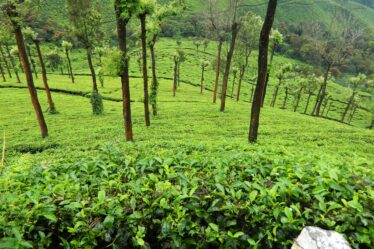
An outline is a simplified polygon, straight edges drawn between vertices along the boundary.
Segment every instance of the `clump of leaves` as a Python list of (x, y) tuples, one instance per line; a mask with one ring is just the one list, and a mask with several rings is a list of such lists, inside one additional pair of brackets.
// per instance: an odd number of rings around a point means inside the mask
[(95, 115), (99, 115), (103, 113), (104, 111), (103, 101), (102, 97), (98, 92), (94, 91), (91, 94), (90, 101), (92, 106), (93, 114)]

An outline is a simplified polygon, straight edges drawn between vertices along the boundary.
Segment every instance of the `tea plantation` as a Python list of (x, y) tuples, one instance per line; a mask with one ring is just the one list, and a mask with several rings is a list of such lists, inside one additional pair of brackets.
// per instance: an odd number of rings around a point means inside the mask
[[(26, 85), (11, 80), (0, 84), (0, 130), (5, 132), (5, 163), (0, 169), (0, 248), (288, 248), (304, 226), (313, 225), (343, 233), (353, 248), (373, 248), (374, 234), (374, 131), (364, 128), (370, 125), (371, 114), (360, 109), (350, 125), (304, 114), (305, 95), (297, 113), (292, 110), (292, 96), (285, 110), (268, 106), (276, 79), (271, 79), (268, 99), (262, 111), (259, 141), (256, 145), (247, 143), (250, 108), (249, 98), (255, 63), (255, 54), (251, 58), (251, 66), (243, 88), (242, 100), (228, 99), (226, 112), (219, 112), (219, 104), (212, 104), (213, 69), (207, 72), (205, 92), (200, 95), (200, 75), (199, 58), (213, 59), (214, 43), (205, 52), (201, 51), (197, 57), (191, 41), (183, 41), (182, 46), (190, 55), (182, 66), (181, 81), (176, 97), (172, 97), (172, 53), (176, 50), (172, 40), (161, 40), (158, 54), (159, 94), (159, 116), (151, 118), (151, 127), (144, 126), (142, 95), (142, 79), (135, 58), (131, 62), (131, 86), (134, 135), (135, 142), (124, 143), (120, 79), (106, 76), (104, 86), (98, 88), (104, 99), (105, 114), (93, 116), (89, 99), (91, 80), (89, 76), (77, 76), (76, 83), (72, 84), (69, 77), (55, 72), (48, 75), (58, 114), (45, 114), (50, 136), (41, 140)], [(72, 53), (75, 74), (87, 74), (83, 51)], [(349, 97), (349, 89), (331, 82), (329, 90), (342, 99)], [(47, 102), (39, 74), (36, 84), (42, 107), (46, 110)], [(339, 119), (344, 106), (335, 105), (330, 113), (332, 119)], [(295, 61), (278, 56), (274, 59), (278, 64)]]

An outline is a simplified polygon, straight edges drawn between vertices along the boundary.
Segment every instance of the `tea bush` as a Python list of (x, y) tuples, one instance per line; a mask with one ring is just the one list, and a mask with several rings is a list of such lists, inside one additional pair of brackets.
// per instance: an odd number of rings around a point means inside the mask
[(256, 151), (241, 146), (215, 147), (187, 145), (156, 152), (150, 152), (146, 147), (139, 145), (129, 145), (127, 149), (116, 145), (104, 146), (96, 158), (88, 158), (76, 163), (58, 163), (50, 165), (41, 165), (25, 170), (7, 168), (0, 179), (0, 248), (232, 248), (289, 248), (293, 240), (305, 225), (315, 225), (343, 233), (355, 248), (370, 248), (374, 239), (374, 209), (373, 172), (364, 165), (354, 168), (338, 160), (330, 160), (328, 164), (318, 155), (294, 154), (272, 150)]

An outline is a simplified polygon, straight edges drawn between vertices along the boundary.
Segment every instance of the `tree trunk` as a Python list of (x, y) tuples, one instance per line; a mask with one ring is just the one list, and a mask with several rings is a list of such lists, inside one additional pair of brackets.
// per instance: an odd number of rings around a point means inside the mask
[(65, 49), (65, 53), (67, 58), (68, 64), (68, 73), (69, 73), (72, 80), (73, 85), (75, 82), (74, 75), (72, 70), (72, 66), (69, 53), (68, 49)]
[(6, 59), (6, 57), (3, 50), (2, 46), (0, 44), (0, 53), (4, 62), (6, 70), (7, 70), (9, 78), (12, 78), (12, 76), (8, 62)]
[[(31, 69), (29, 60), (27, 54), (23, 36), (21, 28), (18, 23), (14, 22), (13, 23), (14, 31), (16, 39), (18, 49), (26, 77), (27, 84), (31, 98), (32, 104), (34, 108), (37, 118), (40, 127), (41, 135), (44, 138), (48, 136), (48, 130), (40, 104), (37, 96), (37, 92), (34, 83)], [(12, 14), (15, 15), (15, 13)]]
[(19, 83), (21, 83), (18, 72), (17, 68), (14, 62), (13, 56), (11, 55), (10, 50), (8, 45), (5, 45), (5, 48), (8, 55), (8, 57), (14, 72), (16, 76), (18, 84)]
[(301, 88), (298, 93), (297, 96), (296, 103), (294, 108), (294, 112), (296, 112), (299, 106), (300, 101), (302, 92), (303, 90), (303, 88)]
[(279, 80), (279, 81), (278, 85), (277, 85), (275, 90), (273, 96), (271, 103), (271, 107), (274, 107), (276, 102), (277, 97), (280, 86), (281, 86), (282, 80)]
[(148, 86), (147, 65), (147, 55), (146, 50), (147, 52), (146, 41), (146, 16), (147, 15), (144, 14), (140, 15), (141, 29), (141, 33), (142, 53), (142, 65), (143, 65), (142, 69), (143, 73), (144, 91), (144, 109), (145, 123), (147, 127), (150, 126), (149, 104)]
[(204, 76), (205, 68), (203, 65), (202, 67), (201, 82), (201, 86), (200, 93), (202, 94), (203, 93), (204, 83)]
[(353, 117), (357, 110), (357, 106), (355, 105), (353, 108), (351, 113), (349, 117), (348, 123), (351, 124)]
[(23, 74), (24, 72), (24, 70), (22, 64), (21, 59), (18, 53), (17, 52), (17, 56), (19, 61), (20, 68), (22, 72)]
[(236, 75), (235, 73), (233, 80), (233, 82), (231, 92), (231, 98), (233, 98), (234, 91), (236, 80)]
[(176, 96), (177, 84), (178, 65), (178, 61), (174, 58), (174, 72), (173, 87), (173, 94), (174, 98)]
[(342, 116), (341, 121), (344, 122), (344, 120), (348, 112), (351, 107), (352, 104), (354, 100), (355, 94), (356, 96), (356, 91), (354, 90), (353, 94), (352, 94), (346, 107), (344, 111)]
[(114, 9), (115, 7), (117, 29), (119, 48), (121, 50), (123, 67), (120, 74), (121, 78), (122, 90), (122, 97), (123, 101), (122, 102), (124, 122), (125, 131), (125, 135), (126, 141), (133, 141), (132, 121), (131, 114), (130, 88), (129, 85), (129, 73), (127, 51), (127, 36), (126, 27), (129, 20), (124, 20), (121, 16), (120, 0), (115, 0)]
[(156, 72), (156, 68), (155, 49), (155, 45), (157, 37), (158, 36), (154, 36), (152, 42), (152, 43), (150, 46), (151, 59), (152, 75), (151, 97), (150, 101), (152, 106), (153, 116), (157, 116), (158, 115), (157, 102), (158, 86), (158, 82)]
[(328, 80), (328, 76), (331, 66), (332, 65), (328, 65), (324, 76), (324, 80), (323, 84), (321, 88), (321, 94), (319, 95), (319, 99), (318, 99), (316, 108), (315, 112), (315, 116), (319, 116), (320, 114), (321, 107), (324, 99), (326, 95), (326, 91)]
[(323, 117), (325, 112), (325, 111), (328, 105), (330, 98), (331, 97), (328, 97), (323, 107), (322, 114)]
[(269, 35), (273, 24), (277, 5), (277, 0), (269, 0), (268, 4), (266, 17), (261, 31), (259, 45), (258, 68), (258, 75), (254, 99), (252, 106), (250, 123), (249, 134), (248, 138), (249, 142), (257, 142), (260, 115), (262, 100), (265, 84), (267, 72), (268, 56)]
[(225, 110), (226, 96), (228, 82), (231, 65), (231, 63), (235, 47), (235, 46), (237, 35), (239, 31), (239, 24), (235, 22), (234, 22), (232, 26), (232, 34), (230, 46), (229, 51), (227, 55), (225, 70), (223, 78), (222, 90), (221, 97), (221, 104), (220, 111), (222, 112)]
[(286, 87), (285, 90), (285, 97), (282, 105), (282, 109), (286, 109), (286, 105), (288, 98), (288, 87)]
[(179, 62), (177, 66), (177, 84), (179, 88), (180, 86), (180, 69), (181, 63)]
[(91, 48), (86, 48), (87, 58), (88, 64), (91, 74), (93, 86), (93, 92), (98, 93), (97, 79), (94, 67), (92, 61), (92, 53)]
[(309, 106), (310, 100), (312, 95), (311, 91), (308, 96), (307, 102), (304, 112), (305, 115), (307, 111)]
[(327, 111), (325, 115), (327, 117), (331, 109), (333, 102), (331, 101)]
[(217, 62), (216, 67), (216, 74), (215, 85), (213, 95), (213, 103), (216, 103), (217, 95), (219, 80), (220, 72), (221, 58), (221, 54), (223, 42), (220, 40), (219, 39), (218, 46)]
[(370, 127), (369, 125), (369, 129), (373, 129), (374, 127), (374, 114), (372, 117), (372, 121)]
[(39, 60), (42, 72), (42, 77), (44, 86), (46, 93), (49, 106), (49, 110), (52, 114), (53, 113), (56, 111), (55, 108), (52, 98), (48, 83), (47, 76), (47, 74), (44, 62), (42, 55), (41, 48), (40, 50), (40, 45), (39, 41), (35, 40), (34, 42), (36, 47)]
[(252, 85), (251, 93), (250, 97), (250, 101), (251, 103), (253, 99), (254, 89), (254, 85)]
[(32, 56), (30, 47), (27, 44), (26, 47), (30, 60), (35, 76), (36, 79), (38, 79), (38, 75), (35, 62)]
[[(269, 81), (270, 75), (270, 69), (267, 73), (266, 78), (265, 85), (262, 98), (262, 103), (261, 107), (263, 107), (265, 100), (266, 95)], [(269, 62), (270, 68), (271, 69), (272, 64), (275, 52), (275, 44), (274, 44), (271, 50), (270, 63)]]
[(236, 100), (239, 101), (240, 97), (241, 87), (245, 72), (245, 66), (243, 66), (240, 71), (239, 81), (238, 84), (237, 93)]
[(6, 83), (6, 80), (4, 70), (1, 63), (1, 59), (0, 62), (0, 72), (4, 83), (5, 81)]

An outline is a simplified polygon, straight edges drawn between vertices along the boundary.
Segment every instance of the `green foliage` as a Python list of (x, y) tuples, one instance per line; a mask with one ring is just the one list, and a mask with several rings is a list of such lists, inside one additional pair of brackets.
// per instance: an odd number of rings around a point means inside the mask
[(174, 148), (162, 153), (151, 153), (141, 146), (127, 149), (125, 155), (118, 146), (109, 145), (101, 149), (100, 155), (72, 164), (52, 164), (47, 167), (40, 165), (26, 171), (8, 170), (0, 179), (1, 206), (0, 211), (0, 233), (4, 235), (0, 246), (21, 244), (25, 247), (37, 243), (42, 247), (50, 247), (53, 243), (72, 248), (87, 248), (109, 246), (114, 248), (143, 247), (205, 248), (209, 247), (244, 248), (251, 246), (258, 248), (268, 248), (292, 245), (292, 240), (307, 223), (343, 232), (355, 248), (369, 248), (373, 238), (373, 176), (370, 170), (358, 167), (354, 173), (349, 165), (335, 161), (325, 164), (317, 156), (302, 157), (271, 151), (255, 153), (242, 147), (228, 148), (224, 147), (214, 148), (192, 145)]
[(90, 98), (90, 102), (92, 106), (92, 110), (94, 115), (99, 115), (103, 113), (104, 111), (103, 100), (101, 96), (98, 92), (94, 91), (91, 94)]

